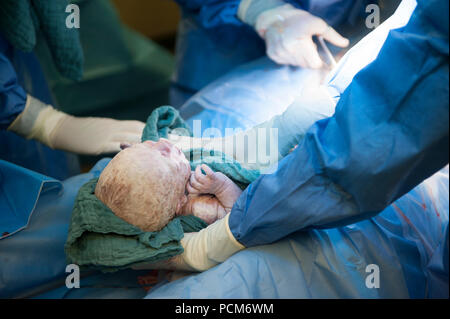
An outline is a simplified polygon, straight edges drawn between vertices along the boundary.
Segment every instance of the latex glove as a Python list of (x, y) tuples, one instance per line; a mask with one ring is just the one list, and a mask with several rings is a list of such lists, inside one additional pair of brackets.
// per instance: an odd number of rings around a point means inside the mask
[(223, 262), (237, 252), (246, 248), (235, 239), (231, 232), (228, 223), (229, 213), (224, 218), (219, 220), (198, 232), (192, 233), (185, 233), (181, 243), (185, 251), (171, 262), (177, 265), (175, 269), (183, 270), (204, 271), (209, 269)]
[(44, 104), (35, 98), (28, 96), (26, 108), (11, 125), (8, 129), (17, 133), (29, 139), (35, 139), (52, 148), (80, 154), (92, 155), (119, 152), (121, 143), (127, 143), (131, 144), (140, 142), (143, 129), (145, 124), (139, 121), (122, 121), (106, 118), (87, 117), (83, 118), (75, 117), (56, 110), (52, 107)]
[(266, 44), (267, 55), (276, 63), (315, 69), (323, 67), (323, 62), (320, 57), (316, 45), (313, 41), (313, 36), (321, 36), (326, 40), (339, 47), (348, 47), (349, 41), (338, 33), (323, 20), (303, 10), (298, 9), (289, 4), (262, 12), (257, 18), (255, 28), (259, 35), (265, 40)]
[(223, 262), (237, 252), (246, 248), (233, 237), (228, 224), (229, 213), (224, 218), (219, 220), (198, 232), (189, 233), (185, 233), (181, 240), (181, 244), (185, 251), (181, 254), (166, 260), (153, 263), (144, 262), (133, 266), (132, 268), (137, 270), (148, 269), (155, 269), (176, 270), (200, 272), (205, 271)]
[(200, 148), (219, 151), (239, 162), (245, 169), (258, 170), (264, 173), (272, 173), (276, 163), (288, 154), (290, 150), (302, 141), (307, 131), (315, 122), (334, 115), (336, 102), (331, 96), (327, 87), (313, 84), (306, 84), (298, 97), (282, 114), (275, 116), (269, 120), (247, 130), (221, 138), (200, 138), (185, 136), (181, 136), (169, 134), (168, 140), (183, 151)]
[(131, 267), (136, 270), (149, 270), (153, 269), (176, 270), (195, 272), (199, 272), (207, 270), (223, 262), (239, 251), (246, 248), (233, 237), (228, 224), (229, 213), (226, 216), (198, 232), (192, 233), (185, 233), (181, 241), (181, 245), (184, 249), (183, 253), (174, 257), (164, 260), (152, 263), (146, 262), (136, 264)]
[(187, 136), (183, 136), (169, 133), (168, 136), (167, 140), (170, 142), (182, 151), (187, 152), (195, 148), (201, 148), (203, 145), (202, 138), (193, 137)]
[[(277, 150), (277, 146), (278, 138), (273, 134), (269, 126), (262, 127), (256, 126), (254, 128), (236, 133), (236, 134), (221, 138), (198, 137), (180, 136), (172, 134), (168, 134), (168, 141), (184, 152), (194, 149), (214, 150), (223, 153), (229, 157), (240, 163), (243, 168), (263, 171), (269, 168), (279, 160), (279, 154)], [(271, 151), (268, 156), (265, 149), (261, 149), (263, 153), (258, 153), (260, 143), (258, 142), (260, 135), (268, 144), (269, 140), (272, 144)], [(257, 142), (248, 143), (248, 140)], [(263, 157), (263, 162), (259, 161)]]

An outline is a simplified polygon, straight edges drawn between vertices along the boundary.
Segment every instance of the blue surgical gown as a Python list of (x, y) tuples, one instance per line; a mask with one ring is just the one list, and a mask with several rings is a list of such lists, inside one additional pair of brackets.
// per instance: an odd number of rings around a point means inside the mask
[[(175, 0), (182, 8), (183, 17), (179, 25), (176, 49), (176, 69), (173, 78), (173, 85), (170, 95), (171, 106), (179, 107), (196, 92), (237, 66), (252, 61), (265, 55), (265, 43), (252, 28), (238, 19), (237, 14), (240, 0), (228, 0), (224, 1), (208, 0)], [(300, 0), (280, 1), (275, 2), (290, 3), (297, 7), (308, 11), (313, 14), (322, 18), (332, 26), (336, 26), (363, 13), (363, 4), (369, 1), (362, 0)]]
[(75, 156), (60, 151), (52, 150), (44, 145), (35, 141), (28, 141), (14, 133), (7, 131), (6, 130), (15, 119), (24, 109), (27, 97), (27, 93), (48, 104), (52, 104), (51, 94), (47, 86), (47, 83), (39, 63), (36, 57), (33, 53), (25, 53), (17, 50), (12, 47), (0, 33), (0, 158), (7, 161), (49, 176), (62, 180), (79, 172), (78, 160)]
[(351, 224), (374, 216), (424, 180), (448, 164), (449, 123), (448, 40), (448, 0), (420, 0), (409, 22), (405, 27), (391, 31), (375, 61), (370, 64), (358, 73), (339, 99), (334, 116), (317, 122), (310, 128), (298, 148), (282, 160), (274, 174), (263, 176), (249, 186), (232, 209), (229, 222), (233, 235), (247, 247), (274, 242), (296, 231), (314, 228), (328, 228)]
[(14, 120), (23, 110), (25, 106), (27, 96), (25, 91), (19, 83), (15, 70), (7, 55), (11, 56), (13, 49), (0, 35), (0, 96), (1, 100), (0, 115), (0, 129), (3, 130), (7, 129)]
[(145, 283), (139, 279), (149, 275), (149, 271), (141, 271), (125, 270), (114, 273), (103, 274), (99, 272), (82, 271), (80, 289), (70, 289), (65, 286), (66, 275), (66, 260), (64, 249), (75, 199), (80, 187), (94, 177), (98, 177), (100, 173), (108, 163), (110, 159), (102, 159), (88, 173), (82, 174), (60, 181), (34, 172), (0, 159), (0, 298), (86, 298), (142, 298), (145, 294)]

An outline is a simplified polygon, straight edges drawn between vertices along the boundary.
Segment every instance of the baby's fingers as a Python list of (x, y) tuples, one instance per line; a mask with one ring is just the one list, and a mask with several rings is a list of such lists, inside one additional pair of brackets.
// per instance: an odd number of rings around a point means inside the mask
[(195, 172), (195, 178), (199, 183), (203, 184), (207, 182), (207, 175), (203, 174), (202, 170), (202, 166), (200, 165), (196, 167)]
[[(206, 164), (202, 164), (202, 165), (197, 166), (195, 170), (195, 176), (197, 181), (201, 183), (206, 183), (210, 182), (210, 179), (214, 176), (214, 172)], [(202, 172), (202, 168), (206, 174), (206, 175)]]
[(207, 165), (206, 164), (202, 164), (201, 167), (206, 174), (206, 175), (211, 176), (215, 174), (213, 170)]
[(186, 186), (186, 188), (189, 194), (195, 195), (197, 194), (201, 194), (201, 192), (197, 189), (192, 186), (190, 182), (188, 182)]
[(198, 180), (196, 177), (196, 174), (191, 174), (190, 180), (189, 183), (191, 186), (199, 191), (201, 191), (203, 187), (202, 186), (202, 185)]

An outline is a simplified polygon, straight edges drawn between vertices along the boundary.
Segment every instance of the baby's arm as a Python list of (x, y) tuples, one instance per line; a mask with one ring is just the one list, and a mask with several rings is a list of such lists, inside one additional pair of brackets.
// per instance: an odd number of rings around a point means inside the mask
[[(223, 174), (219, 172), (213, 172), (209, 166), (202, 164), (201, 166), (197, 166), (196, 170), (191, 175), (190, 181), (187, 185), (188, 194), (210, 194), (215, 195), (222, 205), (227, 213), (229, 213), (242, 192), (242, 191), (233, 181)], [(206, 175), (202, 173), (202, 169), (206, 174)]]
[(227, 213), (225, 209), (218, 199), (214, 196), (209, 194), (203, 195), (193, 195), (189, 194), (187, 202), (183, 208), (182, 213), (184, 215), (193, 215), (203, 220), (209, 224), (213, 223), (217, 220), (223, 218)]

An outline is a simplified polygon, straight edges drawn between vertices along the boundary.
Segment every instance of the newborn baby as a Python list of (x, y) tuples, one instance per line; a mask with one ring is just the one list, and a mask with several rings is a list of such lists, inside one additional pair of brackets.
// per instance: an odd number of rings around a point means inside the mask
[(148, 141), (127, 147), (113, 158), (100, 175), (94, 194), (119, 217), (129, 223), (138, 227), (144, 231), (159, 231), (168, 224), (170, 220), (179, 215), (195, 215), (210, 224), (229, 213), (234, 203), (241, 194), (241, 190), (230, 179), (220, 172), (214, 172), (206, 165), (198, 166), (195, 171), (191, 172), (189, 163), (182, 152), (168, 141), (163, 139), (157, 142)]

